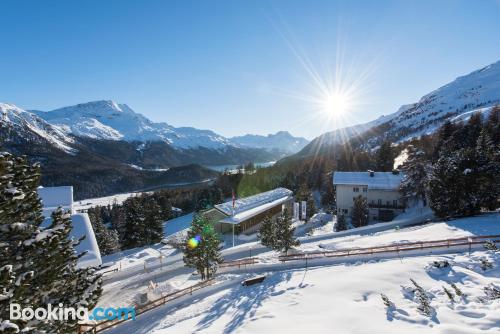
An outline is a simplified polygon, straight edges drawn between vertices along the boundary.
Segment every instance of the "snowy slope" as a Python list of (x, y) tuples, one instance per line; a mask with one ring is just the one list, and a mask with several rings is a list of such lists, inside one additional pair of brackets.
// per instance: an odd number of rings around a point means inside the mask
[[(402, 106), (394, 113), (382, 116), (370, 122), (336, 130), (322, 134), (310, 142), (303, 150), (299, 152), (297, 156), (306, 156), (315, 154), (335, 144), (341, 144), (356, 136), (362, 136), (366, 139), (370, 147), (375, 147), (385, 138), (398, 142), (434, 132), (447, 120), (465, 120), (475, 111), (485, 114), (495, 105), (500, 104), (500, 61), (458, 78), (446, 85), (441, 87), (422, 97), (418, 102)], [(381, 127), (380, 131), (372, 131), (378, 127)]]
[(500, 104), (500, 61), (456, 79), (450, 83), (424, 96), (416, 103), (402, 106), (391, 120), (392, 127), (390, 132), (399, 136), (404, 139), (434, 132), (445, 120), (458, 117), (473, 110)]
[[(73, 153), (77, 151), (70, 145), (74, 143), (74, 139), (58, 127), (50, 124), (39, 117), (12, 104), (0, 103), (0, 125), (6, 134), (10, 130), (15, 136), (19, 136), (25, 139), (34, 140), (45, 140), (54, 146), (68, 153)], [(4, 140), (8, 140), (11, 138), (4, 138)]]
[(302, 149), (309, 142), (306, 138), (292, 136), (289, 132), (285, 131), (280, 131), (275, 134), (268, 134), (267, 136), (247, 134), (248, 135), (234, 137), (230, 138), (231, 141), (242, 146), (256, 148), (264, 148), (270, 150), (276, 149), (288, 153), (295, 153)]
[(136, 141), (165, 141), (174, 147), (183, 149), (203, 147), (213, 149), (222, 149), (229, 145), (234, 146), (228, 139), (209, 130), (200, 130), (188, 127), (176, 128), (166, 123), (157, 123), (153, 122), (141, 114), (137, 113), (125, 104), (120, 104), (109, 101), (95, 101), (62, 108), (47, 112), (39, 111), (32, 111), (52, 124), (56, 124), (67, 132), (75, 135), (97, 139)]

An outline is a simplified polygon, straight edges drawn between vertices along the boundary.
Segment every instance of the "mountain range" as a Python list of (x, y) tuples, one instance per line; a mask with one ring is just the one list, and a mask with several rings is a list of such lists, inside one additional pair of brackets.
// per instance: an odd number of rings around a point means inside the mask
[(126, 105), (110, 101), (96, 101), (49, 111), (25, 110), (11, 104), (0, 103), (0, 147), (17, 154), (25, 154), (32, 160), (42, 162), (43, 185), (74, 184), (77, 198), (105, 195), (118, 192), (153, 187), (167, 183), (197, 182), (215, 177), (216, 172), (200, 166), (235, 164), (269, 161), (288, 156), (279, 163), (328, 152), (335, 146), (347, 142), (363, 149), (376, 149), (382, 141), (403, 142), (411, 138), (435, 132), (446, 120), (457, 121), (465, 119), (475, 112), (486, 113), (495, 105), (500, 103), (500, 61), (461, 77), (425, 95), (417, 102), (402, 106), (396, 111), (367, 123), (340, 129), (325, 133), (308, 143), (306, 139), (295, 137), (284, 131), (265, 136), (249, 135), (227, 138), (212, 131), (185, 127), (174, 127), (166, 123), (155, 123)]
[(370, 122), (336, 130), (325, 133), (314, 139), (299, 152), (289, 158), (291, 159), (310, 156), (327, 151), (334, 145), (344, 143), (348, 140), (356, 139), (355, 142), (367, 149), (376, 148), (382, 141), (401, 142), (427, 134), (434, 133), (446, 120), (457, 121), (467, 118), (474, 112), (486, 114), (494, 106), (500, 103), (500, 61), (463, 76), (459, 77), (451, 82), (425, 95), (417, 102), (402, 106), (394, 113), (382, 116)]

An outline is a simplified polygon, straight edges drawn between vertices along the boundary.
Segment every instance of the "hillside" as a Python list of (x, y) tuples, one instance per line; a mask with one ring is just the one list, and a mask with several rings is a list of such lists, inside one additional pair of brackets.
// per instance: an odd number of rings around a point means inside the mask
[(321, 135), (313, 140), (299, 152), (290, 159), (298, 158), (326, 152), (338, 144), (342, 144), (351, 139), (359, 139), (354, 142), (364, 144), (368, 148), (377, 147), (385, 138), (395, 142), (399, 142), (435, 132), (446, 120), (458, 120), (470, 115), (471, 111), (487, 112), (490, 107), (500, 103), (500, 61), (458, 78), (448, 84), (437, 89), (422, 97), (418, 102), (402, 106), (395, 112), (367, 123), (332, 131)]

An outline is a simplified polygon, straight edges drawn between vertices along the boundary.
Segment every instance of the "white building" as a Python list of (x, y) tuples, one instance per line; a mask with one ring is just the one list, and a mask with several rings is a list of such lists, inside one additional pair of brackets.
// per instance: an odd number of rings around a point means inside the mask
[(401, 172), (378, 172), (368, 171), (366, 172), (334, 172), (333, 177), (333, 181), (336, 197), (337, 214), (343, 214), (349, 217), (352, 215), (353, 206), (355, 198), (361, 195), (366, 199), (369, 209), (369, 220), (390, 221), (395, 216), (403, 212), (405, 208), (405, 202), (398, 190), (403, 177)]
[(234, 226), (238, 231), (247, 234), (253, 233), (258, 230), (261, 222), (267, 217), (274, 219), (280, 214), (285, 206), (292, 215), (293, 192), (285, 188), (276, 188), (276, 189), (251, 196), (235, 200), (233, 205), (233, 201), (229, 201), (221, 204), (215, 205), (213, 209), (204, 212), (205, 217), (209, 219), (215, 227), (218, 232), (222, 233), (231, 232)]
[(74, 209), (73, 198), (73, 186), (61, 186), (59, 187), (39, 187), (37, 191), (43, 206), (43, 215), (45, 219), (42, 226), (49, 226), (52, 212), (59, 207), (71, 213), (72, 223), (71, 237), (78, 239), (85, 235), (85, 237), (76, 248), (77, 253), (87, 252), (78, 261), (78, 267), (100, 266), (102, 263), (101, 256), (90, 220), (87, 213), (76, 213)]

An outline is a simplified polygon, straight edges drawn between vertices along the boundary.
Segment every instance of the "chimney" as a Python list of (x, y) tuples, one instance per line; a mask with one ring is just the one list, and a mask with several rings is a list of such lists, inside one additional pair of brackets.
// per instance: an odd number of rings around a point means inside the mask
[(368, 170), (368, 172), (370, 176), (370, 177), (374, 177), (374, 173), (376, 173), (372, 170)]

